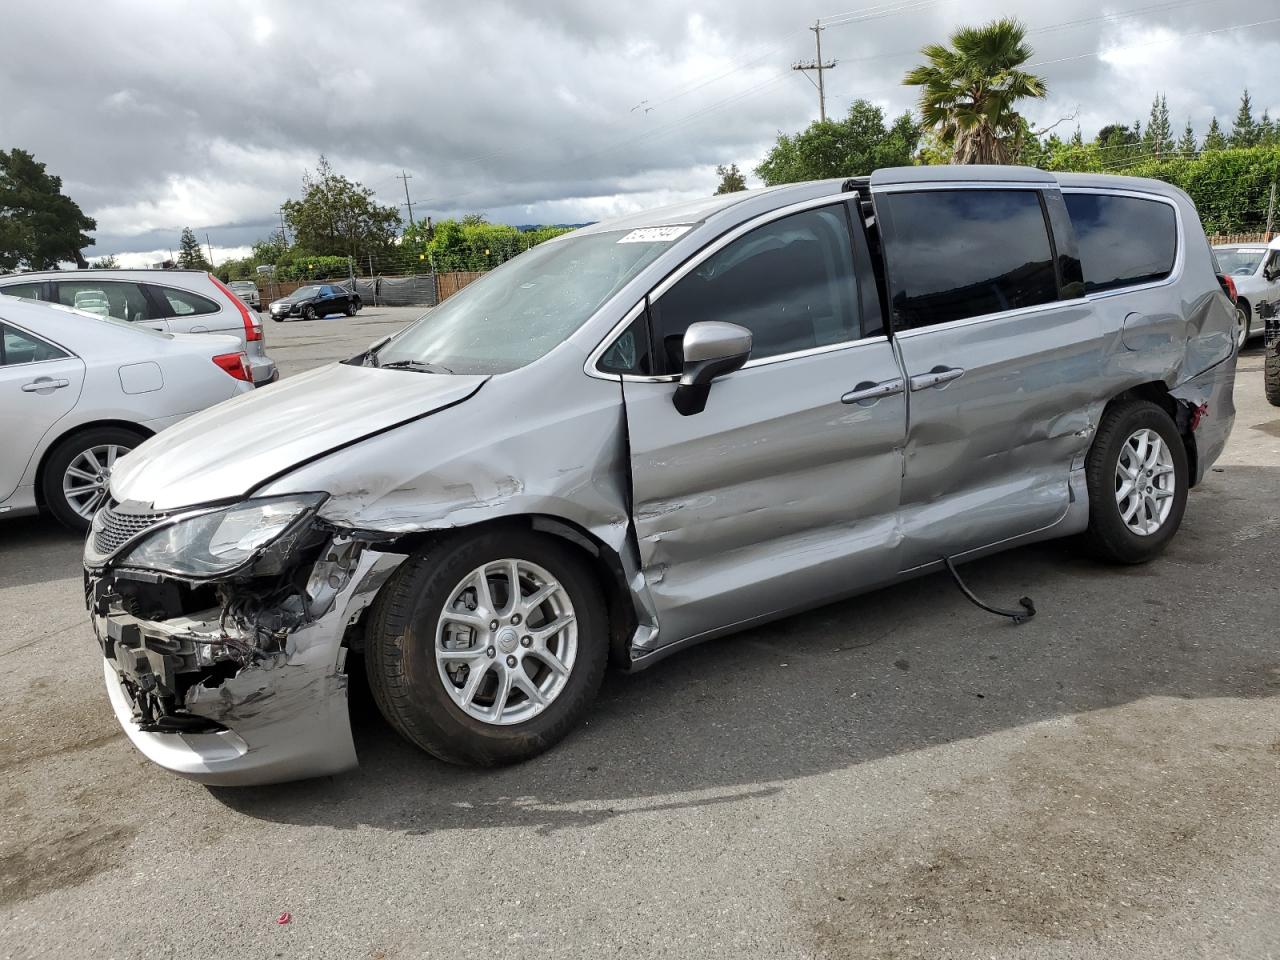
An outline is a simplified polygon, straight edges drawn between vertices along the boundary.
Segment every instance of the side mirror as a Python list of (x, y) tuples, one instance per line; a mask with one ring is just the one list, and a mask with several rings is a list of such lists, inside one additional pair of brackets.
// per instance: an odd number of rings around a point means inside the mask
[(674, 405), (680, 414), (687, 416), (704, 411), (712, 380), (738, 370), (748, 360), (752, 346), (752, 332), (737, 324), (715, 321), (691, 323), (683, 337), (683, 367), (681, 379), (673, 398)]

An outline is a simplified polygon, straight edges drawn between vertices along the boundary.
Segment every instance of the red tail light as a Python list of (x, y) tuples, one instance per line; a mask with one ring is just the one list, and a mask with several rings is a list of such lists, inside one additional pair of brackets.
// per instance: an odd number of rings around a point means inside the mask
[(1237, 289), (1232, 276), (1220, 274), (1219, 280), (1232, 304), (1236, 304), (1238, 297)]
[(248, 359), (244, 352), (219, 355), (212, 357), (212, 362), (235, 379), (251, 383), (251, 373)]
[(210, 274), (210, 278), (217, 287), (240, 312), (248, 342), (255, 342), (263, 339), (262, 328), (256, 324), (248, 309), (242, 301), (214, 275)]

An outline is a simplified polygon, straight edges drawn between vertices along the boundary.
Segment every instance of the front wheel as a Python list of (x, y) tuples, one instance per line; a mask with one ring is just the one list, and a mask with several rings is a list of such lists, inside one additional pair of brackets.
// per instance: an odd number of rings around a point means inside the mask
[(143, 434), (123, 428), (101, 427), (87, 430), (63, 439), (52, 451), (43, 470), (42, 485), (45, 505), (58, 521), (72, 530), (82, 531), (87, 530), (94, 513), (108, 495), (110, 475), (117, 459), (139, 445), (144, 439)]
[(357, 311), (354, 303), (348, 303), (345, 312), (348, 317), (354, 317)]
[(522, 761), (545, 751), (572, 730), (584, 717), (602, 682), (608, 651), (607, 617), (598, 582), (582, 555), (555, 537), (508, 529), (454, 537), (405, 562), (385, 585), (372, 609), (366, 636), (366, 669), (373, 698), (388, 721), (407, 740), (446, 762), (486, 766)]
[(1106, 413), (1096, 433), (1086, 461), (1090, 516), (1086, 539), (1096, 554), (1113, 562), (1131, 564), (1146, 562), (1161, 553), (1178, 529), (1185, 510), (1189, 479), (1187, 452), (1175, 425), (1164, 409), (1149, 401), (1131, 400), (1117, 404)]
[(302, 318), (308, 321), (312, 321), (316, 319), (317, 315), (314, 307), (310, 305), (306, 305), (302, 310)]

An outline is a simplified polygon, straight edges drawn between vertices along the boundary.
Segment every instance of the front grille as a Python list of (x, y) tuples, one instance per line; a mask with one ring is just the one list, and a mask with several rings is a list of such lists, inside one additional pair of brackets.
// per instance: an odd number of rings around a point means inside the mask
[(94, 523), (94, 552), (103, 557), (109, 556), (123, 544), (145, 530), (169, 517), (169, 513), (133, 513), (119, 512), (117, 504), (111, 503), (101, 509)]

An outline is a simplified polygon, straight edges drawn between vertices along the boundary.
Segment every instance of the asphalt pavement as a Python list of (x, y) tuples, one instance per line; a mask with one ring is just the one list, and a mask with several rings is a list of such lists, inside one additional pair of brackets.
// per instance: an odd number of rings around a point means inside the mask
[[(1280, 412), (1263, 401), (1260, 349), (1242, 357), (1237, 384), (1238, 419), (1226, 454), (1191, 497), (1183, 527), (1166, 555), (1147, 567), (1102, 567), (1064, 543), (1034, 546), (966, 566), (971, 586), (997, 603), (1031, 595), (1041, 613), (1018, 627), (972, 608), (943, 576), (929, 577), (686, 651), (637, 676), (610, 676), (587, 726), (548, 754), (518, 767), (483, 772), (445, 766), (401, 743), (357, 688), (353, 709), (361, 769), (341, 777), (263, 789), (208, 789), (151, 766), (127, 742), (107, 706), (98, 651), (80, 600), (79, 540), (44, 518), (0, 523), (0, 955), (7, 957), (463, 958), (478, 957), (1045, 958), (1280, 957), (1280, 549)], [(287, 374), (354, 353), (418, 312), (368, 309), (355, 319), (267, 325), (268, 347)]]

